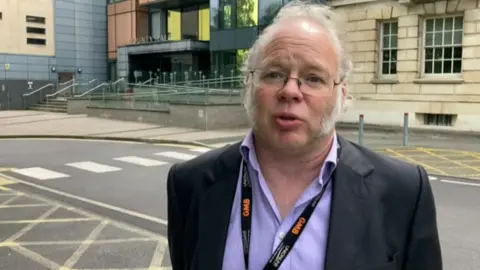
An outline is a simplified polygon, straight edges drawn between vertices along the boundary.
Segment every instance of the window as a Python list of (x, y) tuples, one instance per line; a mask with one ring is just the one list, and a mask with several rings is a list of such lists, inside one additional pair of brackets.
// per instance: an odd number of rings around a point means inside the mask
[(27, 33), (38, 34), (44, 34), (46, 33), (46, 29), (44, 28), (28, 27), (27, 26), (26, 31)]
[(45, 19), (44, 17), (28, 16), (27, 14), (26, 18), (26, 22), (33, 23), (45, 24)]
[(397, 72), (397, 38), (398, 22), (383, 22), (381, 25), (380, 53), (380, 74), (385, 76), (386, 75), (395, 75)]
[(273, 20), (282, 6), (282, 0), (260, 0), (259, 3), (259, 25), (262, 26), (266, 26), (270, 24)]
[(463, 16), (452, 16), (450, 17), (426, 19), (424, 26), (424, 63), (423, 72), (427, 75), (450, 74), (457, 74), (461, 73), (462, 57), (463, 22)]
[(445, 126), (453, 126), (453, 120), (456, 115), (446, 114), (425, 114), (423, 115), (424, 121), (424, 125), (428, 125)]
[(260, 0), (236, 0), (236, 27), (238, 28), (249, 27), (257, 26), (258, 24), (258, 1)]
[(181, 39), (185, 39), (198, 40), (198, 23), (199, 21), (198, 6), (191, 6), (193, 7), (183, 8), (181, 11), (181, 24), (180, 22), (181, 28)]
[(219, 6), (218, 17), (218, 29), (230, 29), (234, 27), (233, 25), (234, 3), (232, 3), (236, 0), (220, 0)]
[(27, 44), (38, 45), (46, 45), (46, 41), (45, 39), (31, 38), (27, 38)]

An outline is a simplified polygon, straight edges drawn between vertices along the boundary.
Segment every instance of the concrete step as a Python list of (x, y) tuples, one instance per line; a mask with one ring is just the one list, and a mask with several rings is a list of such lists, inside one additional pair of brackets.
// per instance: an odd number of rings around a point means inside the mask
[(30, 108), (29, 109), (29, 110), (38, 111), (49, 112), (66, 113), (67, 113), (67, 110), (66, 109), (56, 108), (44, 108), (32, 107)]
[(49, 104), (45, 103), (40, 103), (38, 104), (37, 104), (31, 106), (46, 107), (54, 107), (63, 108), (67, 108), (67, 104), (65, 103), (66, 104), (48, 103)]

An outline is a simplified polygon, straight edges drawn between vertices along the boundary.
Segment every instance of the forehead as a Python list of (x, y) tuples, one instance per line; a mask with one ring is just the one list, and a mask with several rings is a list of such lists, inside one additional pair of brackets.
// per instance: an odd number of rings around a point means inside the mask
[(275, 32), (269, 42), (264, 47), (262, 55), (262, 66), (278, 65), (301, 68), (311, 67), (333, 72), (337, 69), (337, 57), (336, 52), (327, 32), (324, 28), (313, 21), (308, 19), (293, 19), (284, 22), (277, 26), (279, 30)]

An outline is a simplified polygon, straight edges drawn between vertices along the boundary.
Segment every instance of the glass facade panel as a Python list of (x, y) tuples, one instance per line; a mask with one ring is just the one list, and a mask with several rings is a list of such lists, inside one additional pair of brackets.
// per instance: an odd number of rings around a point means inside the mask
[(181, 36), (182, 40), (189, 39), (194, 40), (198, 40), (198, 28), (199, 16), (198, 12), (199, 12), (197, 5), (193, 7), (185, 8), (182, 9), (181, 14)]
[(236, 51), (232, 50), (233, 51), (219, 51), (211, 52), (211, 70), (212, 74), (215, 74), (222, 75), (225, 77), (229, 77), (236, 73)]
[(210, 10), (208, 5), (202, 5), (199, 10), (198, 23), (198, 39), (202, 41), (208, 41), (210, 38), (210, 23), (209, 25), (210, 19)]
[(211, 52), (211, 65), (212, 63), (211, 70), (212, 74), (222, 75), (225, 77), (229, 77), (236, 76), (240, 75), (242, 65), (248, 54), (249, 49), (238, 49), (240, 50), (218, 51)]
[(236, 51), (236, 70), (238, 74), (241, 70), (242, 66), (248, 55), (249, 49), (240, 49)]
[(216, 28), (221, 30), (222, 29), (229, 29), (234, 28), (234, 5), (236, 0), (219, 0), (218, 11), (214, 13), (212, 11), (212, 16), (215, 16), (211, 19), (216, 22)]
[(236, 28), (250, 27), (257, 26), (258, 24), (258, 1), (260, 0), (236, 0)]
[(210, 14), (210, 27), (213, 29), (218, 29), (219, 11), (219, 0), (210, 0), (210, 6), (209, 4)]
[(182, 21), (181, 17), (181, 13), (179, 9), (175, 10), (169, 10), (168, 13), (167, 31), (169, 36), (169, 40), (175, 41), (181, 39), (181, 21)]
[(270, 24), (271, 23), (281, 7), (282, 7), (282, 0), (260, 0), (259, 5), (259, 25), (262, 26), (266, 26)]

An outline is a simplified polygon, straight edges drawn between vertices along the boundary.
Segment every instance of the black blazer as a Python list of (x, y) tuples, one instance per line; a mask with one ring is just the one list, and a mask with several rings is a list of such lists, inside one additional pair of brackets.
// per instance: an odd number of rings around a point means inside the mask
[[(442, 270), (442, 262), (436, 218), (434, 199), (428, 177), (424, 169), (392, 158), (380, 155), (370, 150), (350, 142), (339, 136), (341, 151), (335, 180), (332, 184), (332, 198), (325, 266), (325, 270)], [(169, 172), (167, 181), (168, 197), (168, 234), (169, 248), (173, 270), (221, 270), (226, 238), (241, 159), (239, 148), (240, 142), (236, 144), (213, 150), (187, 162), (172, 166)]]

